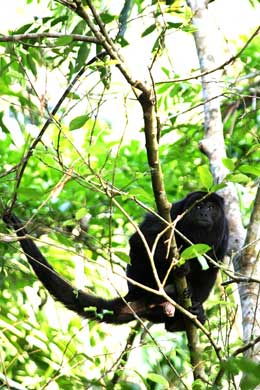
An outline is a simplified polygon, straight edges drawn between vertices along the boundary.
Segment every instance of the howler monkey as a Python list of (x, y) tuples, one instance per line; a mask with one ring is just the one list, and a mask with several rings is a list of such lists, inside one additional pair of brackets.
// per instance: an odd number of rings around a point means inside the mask
[[(61, 277), (46, 260), (32, 240), (26, 237), (27, 233), (19, 219), (6, 211), (4, 218), (5, 223), (14, 228), (19, 239), (22, 248), (29, 262), (38, 278), (55, 299), (61, 302), (69, 309), (74, 311), (83, 317), (109, 323), (125, 323), (135, 319), (135, 313), (140, 317), (156, 323), (165, 323), (166, 329), (173, 331), (185, 329), (183, 315), (178, 311), (167, 311), (167, 305), (163, 299), (158, 296), (139, 287), (132, 283), (128, 282), (128, 292), (126, 296), (108, 300), (77, 290)], [(224, 211), (223, 199), (217, 194), (199, 191), (188, 194), (183, 200), (172, 204), (171, 217), (174, 221), (178, 215), (184, 214), (177, 223), (176, 228), (184, 236), (193, 243), (204, 243), (211, 247), (207, 254), (216, 261), (221, 261), (226, 252), (228, 237), (228, 226)], [(182, 300), (177, 294), (174, 284), (174, 274), (179, 272), (186, 275), (188, 288), (192, 303), (191, 311), (195, 314), (202, 323), (206, 320), (202, 304), (207, 298), (215, 282), (218, 270), (209, 260), (208, 267), (204, 271), (196, 257), (189, 260), (183, 265), (170, 271), (165, 284), (165, 289), (173, 300), (181, 304)], [(152, 214), (147, 214), (140, 226), (141, 231), (150, 249), (156, 244), (154, 255), (154, 263), (160, 280), (164, 281), (171, 262), (167, 257), (168, 249), (164, 234), (159, 235), (166, 227), (162, 220)], [(158, 289), (149, 258), (143, 240), (138, 232), (135, 232), (130, 239), (130, 257), (131, 261), (126, 270), (126, 275), (136, 282), (154, 289)], [(182, 251), (190, 245), (185, 239), (176, 232), (175, 237), (178, 250)]]

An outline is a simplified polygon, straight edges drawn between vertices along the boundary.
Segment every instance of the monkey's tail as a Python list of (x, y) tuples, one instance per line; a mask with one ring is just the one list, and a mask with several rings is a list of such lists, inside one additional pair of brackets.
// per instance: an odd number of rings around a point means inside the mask
[[(75, 288), (58, 274), (49, 263), (32, 240), (27, 237), (27, 232), (18, 218), (14, 215), (6, 213), (3, 218), (4, 222), (8, 225), (14, 228), (19, 239), (21, 246), (28, 261), (29, 262), (38, 278), (43, 284), (53, 297), (69, 309), (77, 313), (84, 318), (93, 319), (100, 322), (115, 323), (126, 323), (135, 319), (134, 309), (128, 304), (126, 300), (128, 296), (124, 298), (119, 297), (114, 299), (108, 300), (89, 294)], [(143, 306), (138, 305), (139, 311), (143, 311)]]

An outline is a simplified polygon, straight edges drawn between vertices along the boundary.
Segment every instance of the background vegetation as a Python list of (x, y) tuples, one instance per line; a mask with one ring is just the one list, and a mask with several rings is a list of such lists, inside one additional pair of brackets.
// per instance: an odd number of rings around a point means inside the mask
[[(30, 231), (36, 238), (40, 248), (58, 272), (78, 286), (104, 297), (111, 297), (126, 291), (126, 282), (122, 276), (128, 260), (128, 238), (135, 231), (126, 215), (114, 205), (108, 192), (113, 189), (121, 206), (134, 221), (140, 222), (145, 212), (155, 207), (143, 133), (142, 112), (130, 85), (124, 81), (116, 60), (107, 56), (86, 64), (102, 51), (85, 20), (75, 13), (73, 8), (79, 1), (52, 1), (48, 2), (27, 0), (26, 7), (37, 4), (38, 12), (34, 19), (5, 35), (0, 36), (0, 149), (1, 161), (0, 184), (2, 210), (10, 204), (24, 221), (31, 220)], [(3, 389), (114, 389), (140, 389), (191, 388), (192, 374), (185, 332), (168, 334), (162, 325), (144, 326), (133, 323), (116, 327), (82, 320), (53, 301), (35, 277), (11, 234), (2, 223), (0, 254), (1, 274), (0, 318), (1, 340), (0, 355)], [(96, 1), (92, 4), (133, 74), (138, 78), (151, 77), (155, 90), (158, 115), (161, 119), (160, 157), (168, 199), (172, 201), (178, 200), (190, 191), (209, 188), (208, 159), (197, 146), (203, 137), (203, 103), (200, 78), (192, 78), (198, 68), (193, 42), (194, 27), (191, 23), (192, 12), (184, 1), (161, 2), (136, 0), (117, 3)], [(227, 159), (224, 163), (229, 170), (228, 181), (235, 182), (245, 228), (248, 226), (260, 171), (259, 130), (259, 35), (245, 47), (254, 26), (244, 34), (223, 43), (223, 62), (244, 47), (233, 63), (225, 68), (221, 104)], [(213, 337), (221, 347), (226, 360), (223, 388), (236, 389), (238, 379), (242, 371), (250, 374), (244, 389), (253, 389), (260, 382), (259, 365), (232, 355), (242, 345), (241, 324), (236, 284), (230, 284), (223, 288), (220, 281), (206, 306), (210, 321), (207, 325)], [(206, 335), (200, 334), (203, 365), (210, 385), (221, 368)], [(208, 6), (218, 16), (218, 0)], [(205, 389), (206, 384), (198, 381), (192, 387)], [(245, 1), (249, 11), (258, 4)], [(83, 2), (86, 11), (90, 13), (90, 2)], [(74, 85), (66, 91), (79, 72)]]

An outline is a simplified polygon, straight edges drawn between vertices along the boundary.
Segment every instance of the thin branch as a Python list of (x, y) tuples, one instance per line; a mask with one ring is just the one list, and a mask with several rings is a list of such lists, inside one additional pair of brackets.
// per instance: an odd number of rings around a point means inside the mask
[(51, 38), (71, 38), (72, 41), (80, 41), (98, 44), (99, 40), (95, 37), (77, 34), (72, 34), (52, 33), (30, 33), (26, 34), (3, 35), (0, 34), (0, 42), (17, 42), (29, 39), (38, 40), (38, 39)]
[(233, 357), (239, 355), (237, 354), (243, 353), (249, 349), (253, 347), (258, 343), (260, 342), (260, 336), (257, 337), (253, 340), (243, 346), (239, 348), (235, 351), (234, 351), (232, 355)]
[(32, 143), (29, 149), (23, 158), (22, 164), (20, 166), (19, 171), (17, 174), (17, 178), (15, 187), (14, 194), (12, 201), (9, 207), (9, 211), (11, 211), (17, 199), (18, 194), (18, 190), (21, 182), (22, 177), (29, 160), (32, 155), (34, 150), (38, 144), (41, 140), (45, 132), (49, 126), (53, 122), (53, 118), (64, 101), (76, 83), (84, 73), (86, 69), (86, 67), (90, 65), (98, 59), (103, 58), (106, 53), (103, 52), (93, 58), (84, 66), (80, 70), (68, 86), (55, 106), (51, 112), (49, 117), (43, 126), (38, 135)]
[[(76, 7), (75, 12), (85, 21), (92, 32), (107, 53), (112, 59), (116, 61), (116, 65), (119, 69), (122, 74), (133, 89), (135, 88), (143, 92), (147, 93), (147, 87), (144, 83), (139, 80), (134, 79), (128, 70), (126, 65), (123, 59), (117, 50), (114, 44), (109, 37), (107, 40), (107, 33), (103, 34), (104, 27), (102, 24), (102, 30), (96, 26), (92, 21), (90, 17), (86, 11), (83, 5), (81, 0), (75, 0)], [(87, 1), (90, 8), (93, 7), (91, 2)], [(95, 13), (93, 16), (95, 17)]]
[(194, 80), (205, 76), (215, 72), (219, 70), (223, 70), (226, 66), (230, 64), (240, 57), (241, 55), (251, 42), (258, 34), (260, 30), (260, 25), (251, 36), (243, 47), (239, 51), (237, 54), (231, 57), (221, 65), (209, 70), (202, 72), (199, 74), (192, 76), (184, 78), (181, 78), (168, 80), (156, 82), (156, 85), (171, 83), (183, 82), (184, 81)]

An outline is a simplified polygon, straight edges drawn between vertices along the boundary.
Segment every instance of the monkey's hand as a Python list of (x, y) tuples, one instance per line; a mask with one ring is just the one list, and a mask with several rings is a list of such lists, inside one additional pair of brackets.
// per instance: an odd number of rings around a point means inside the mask
[(186, 277), (190, 272), (190, 263), (191, 262), (187, 261), (182, 265), (180, 266), (176, 266), (175, 270), (174, 268), (174, 273), (176, 276), (177, 277)]
[(188, 310), (193, 314), (197, 316), (197, 319), (202, 323), (200, 324), (204, 324), (207, 318), (203, 307), (201, 303), (199, 302), (192, 304), (192, 307), (189, 307)]

